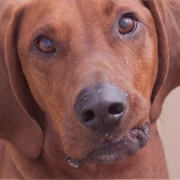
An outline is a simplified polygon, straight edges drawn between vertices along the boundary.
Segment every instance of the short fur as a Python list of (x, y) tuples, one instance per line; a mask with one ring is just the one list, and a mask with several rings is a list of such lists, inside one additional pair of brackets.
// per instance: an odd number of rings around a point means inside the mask
[[(113, 178), (167, 178), (168, 176), (165, 160), (164, 153), (157, 129), (156, 121), (161, 112), (162, 105), (167, 95), (171, 90), (180, 85), (180, 42), (180, 19), (176, 18), (180, 16), (180, 2), (172, 0), (145, 1), (135, 0), (108, 0), (75, 0), (71, 1), (63, 0), (41, 0), (20, 2), (0, 0), (0, 7), (0, 124), (0, 177), (5, 179), (9, 178), (38, 179), (43, 178), (47, 179), (54, 178)], [(73, 105), (77, 96), (82, 89), (100, 83), (114, 83), (129, 95), (128, 100), (128, 110), (120, 124), (111, 134), (114, 138), (121, 137), (131, 129), (145, 123), (151, 123), (151, 136), (146, 146), (138, 151), (134, 156), (126, 158), (115, 163), (103, 164), (96, 163), (85, 165), (77, 169), (70, 166), (65, 159), (66, 155), (75, 158), (83, 158), (97, 146), (101, 137), (96, 135), (80, 123), (73, 110)], [(132, 11), (138, 14), (142, 22), (141, 29), (135, 37), (128, 38), (120, 37), (114, 29), (115, 20), (121, 11)], [(57, 52), (56, 56), (48, 56), (37, 50), (33, 40), (37, 35), (44, 33), (56, 42)]]

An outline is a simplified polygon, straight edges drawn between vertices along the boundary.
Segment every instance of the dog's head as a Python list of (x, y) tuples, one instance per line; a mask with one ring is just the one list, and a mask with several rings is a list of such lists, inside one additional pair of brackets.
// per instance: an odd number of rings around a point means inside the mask
[(44, 0), (42, 1), (33, 1), (20, 5), (14, 12), (14, 16), (6, 28), (5, 48), (5, 54), (6, 64), (14, 93), (24, 109), (31, 108), (27, 101), (22, 98), (21, 94), (26, 92), (28, 100), (32, 96), (35, 101), (58, 133), (64, 153), (68, 156), (68, 160), (72, 165), (77, 166), (84, 163), (101, 162), (111, 162), (136, 153), (138, 149), (145, 145), (149, 137), (150, 114), (151, 108), (163, 84), (167, 68), (167, 59), (165, 37), (162, 25), (154, 2), (142, 2), (138, 0), (119, 0), (115, 1), (111, 0), (95, 0), (49, 1)]

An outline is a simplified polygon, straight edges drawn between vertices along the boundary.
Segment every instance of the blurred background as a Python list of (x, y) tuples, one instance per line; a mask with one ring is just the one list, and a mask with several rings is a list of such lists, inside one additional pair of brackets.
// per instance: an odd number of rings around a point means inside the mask
[(168, 167), (170, 178), (176, 178), (180, 179), (180, 87), (178, 87), (170, 93), (165, 102), (163, 106), (163, 111), (159, 119), (158, 120), (158, 127), (163, 144), (165, 152)]

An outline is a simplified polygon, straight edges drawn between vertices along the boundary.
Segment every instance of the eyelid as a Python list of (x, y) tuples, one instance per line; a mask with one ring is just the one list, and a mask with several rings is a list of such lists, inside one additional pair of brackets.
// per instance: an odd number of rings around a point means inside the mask
[(142, 22), (141, 19), (136, 12), (128, 11), (127, 12), (123, 12), (120, 14), (118, 16), (119, 19), (125, 17), (133, 18), (134, 20), (140, 22), (141, 23)]
[(127, 17), (132, 18), (136, 20), (138, 20), (138, 18), (134, 15), (135, 14), (131, 12), (129, 13), (123, 13), (121, 17)]
[(50, 40), (54, 46), (57, 46), (57, 43), (53, 40), (55, 39), (53, 39), (46, 34), (45, 33), (41, 34), (43, 33), (40, 33), (36, 34), (36, 35), (32, 41), (32, 46), (31, 44), (32, 49), (36, 48), (37, 45), (39, 41), (43, 38)]
[[(36, 43), (38, 43), (40, 39), (45, 38), (51, 41), (52, 42), (54, 41), (50, 40), (52, 39), (45, 35), (40, 34), (42, 35), (37, 35), (35, 39), (33, 40), (33, 44), (36, 45), (38, 44)], [(53, 42), (53, 44), (54, 44), (54, 43)]]
[(54, 34), (54, 29), (50, 27), (52, 26), (50, 25), (41, 25), (32, 31), (31, 40), (31, 49), (33, 48), (39, 39), (40, 38), (44, 37), (50, 40), (55, 43), (57, 42), (54, 42), (54, 37), (53, 39), (50, 35)]

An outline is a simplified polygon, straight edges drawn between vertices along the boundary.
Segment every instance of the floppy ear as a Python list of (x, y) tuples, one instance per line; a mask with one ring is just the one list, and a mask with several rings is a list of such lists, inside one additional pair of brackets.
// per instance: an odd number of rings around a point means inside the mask
[(41, 128), (37, 121), (39, 121), (43, 114), (35, 102), (31, 94), (29, 89), (28, 84), (23, 74), (17, 52), (17, 42), (18, 30), (21, 26), (21, 21), (23, 17), (23, 13), (24, 9), (23, 3), (18, 4), (14, 4), (11, 2), (5, 9), (0, 18), (0, 25), (1, 23), (0, 32), (0, 137), (5, 139), (12, 143), (20, 152), (32, 159), (34, 159), (38, 157), (42, 149), (43, 143), (43, 133)]
[(156, 81), (153, 90), (151, 99), (152, 105), (152, 109), (150, 117), (151, 122), (155, 121), (158, 117), (161, 112), (162, 102), (163, 101), (160, 96), (161, 96), (161, 92), (167, 76), (169, 64), (169, 52), (166, 34), (165, 31), (162, 20), (162, 18), (160, 15), (160, 10), (159, 8), (156, 0), (146, 0), (148, 1), (143, 1), (143, 2), (145, 5), (150, 11), (154, 19), (156, 29), (158, 40), (158, 71)]

